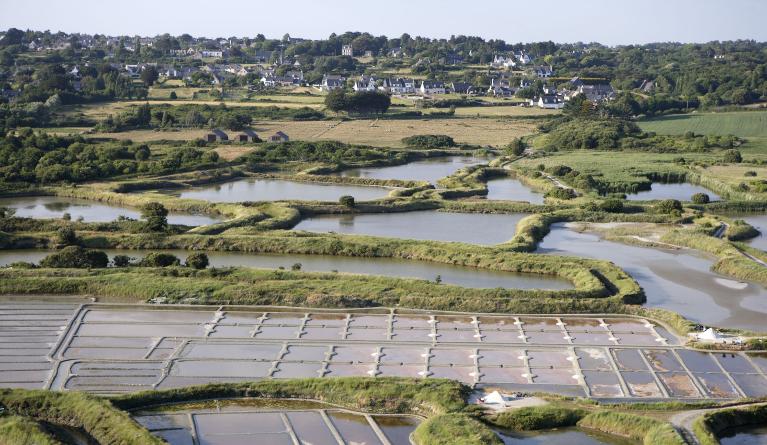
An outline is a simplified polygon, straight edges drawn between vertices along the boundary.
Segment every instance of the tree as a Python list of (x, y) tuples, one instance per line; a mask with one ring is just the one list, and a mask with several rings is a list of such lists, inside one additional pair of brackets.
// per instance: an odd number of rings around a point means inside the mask
[(68, 246), (61, 250), (47, 256), (40, 261), (41, 267), (56, 268), (103, 268), (107, 267), (109, 261), (107, 255), (102, 251), (85, 249), (78, 246)]
[(738, 163), (742, 162), (742, 157), (741, 153), (737, 150), (733, 149), (729, 150), (724, 151), (724, 156), (723, 158), (724, 162), (731, 163)]
[(176, 92), (175, 91), (171, 91), (169, 98), (172, 100), (176, 100), (178, 97)]
[(339, 198), (339, 203), (344, 206), (349, 208), (353, 208), (355, 205), (355, 200), (353, 196), (348, 195), (344, 195)]
[(324, 103), (327, 109), (337, 113), (346, 110), (348, 106), (348, 102), (345, 91), (342, 89), (335, 89), (337, 90), (330, 91), (325, 98)]
[(676, 212), (682, 212), (682, 206), (680, 201), (673, 199), (667, 199), (661, 201), (656, 204), (656, 209), (661, 213), (670, 214)]
[(209, 259), (206, 253), (202, 252), (195, 252), (187, 256), (185, 263), (187, 267), (191, 267), (195, 269), (201, 270), (206, 268), (209, 264)]
[(141, 213), (142, 218), (146, 219), (146, 226), (149, 231), (160, 232), (166, 230), (168, 225), (167, 219), (168, 211), (161, 203), (155, 202), (150, 202), (143, 206)]
[(691, 201), (696, 204), (706, 204), (710, 202), (710, 198), (708, 194), (704, 193), (696, 193), (691, 196)]
[(515, 156), (519, 156), (523, 155), (526, 148), (525, 142), (520, 138), (515, 138), (509, 143), (507, 147), (510, 152)]
[(155, 67), (150, 65), (145, 67), (139, 76), (146, 86), (151, 86), (157, 81), (159, 77), (159, 73)]
[(65, 226), (58, 229), (57, 234), (57, 240), (60, 245), (70, 246), (71, 245), (75, 245), (79, 243), (79, 240), (74, 229), (69, 226)]

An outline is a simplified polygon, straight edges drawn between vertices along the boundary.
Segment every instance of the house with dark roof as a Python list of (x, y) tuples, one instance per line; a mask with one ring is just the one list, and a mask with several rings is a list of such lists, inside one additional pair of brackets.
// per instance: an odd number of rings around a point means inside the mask
[(226, 141), (228, 140), (228, 136), (223, 130), (219, 129), (212, 129), (211, 132), (206, 135), (206, 138), (207, 142), (213, 142)]
[(332, 75), (324, 74), (320, 87), (320, 90), (325, 91), (331, 91), (344, 88), (346, 80), (346, 78), (342, 76), (338, 75)]
[(281, 131), (277, 131), (277, 132), (269, 137), (269, 142), (277, 143), (288, 142), (289, 138), (285, 133)]
[(564, 100), (561, 96), (554, 94), (544, 94), (539, 97), (534, 103), (540, 108), (549, 109), (560, 109), (564, 107)]
[(429, 80), (423, 80), (419, 89), (419, 90), (422, 95), (442, 94), (446, 94), (446, 90), (444, 82), (439, 81)]
[(597, 84), (585, 84), (578, 87), (577, 92), (579, 94), (584, 94), (588, 100), (595, 102), (599, 102), (611, 100), (615, 97), (615, 91), (609, 83), (599, 83)]
[(451, 89), (454, 93), (458, 94), (462, 94), (469, 95), (475, 93), (475, 88), (472, 84), (465, 82), (453, 82), (451, 85)]
[(411, 78), (387, 78), (382, 80), (382, 84), (379, 88), (379, 90), (392, 94), (411, 94), (415, 93), (417, 87), (416, 81)]
[(260, 139), (255, 131), (249, 128), (247, 128), (237, 135), (237, 140), (242, 143), (253, 142), (260, 142)]

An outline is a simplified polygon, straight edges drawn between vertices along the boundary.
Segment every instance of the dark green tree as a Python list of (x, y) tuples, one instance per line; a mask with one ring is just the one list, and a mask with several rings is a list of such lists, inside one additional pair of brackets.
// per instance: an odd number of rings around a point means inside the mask
[(168, 226), (167, 217), (168, 211), (160, 202), (150, 202), (143, 206), (141, 210), (141, 215), (146, 221), (146, 226), (148, 230), (155, 232), (160, 232), (166, 230)]

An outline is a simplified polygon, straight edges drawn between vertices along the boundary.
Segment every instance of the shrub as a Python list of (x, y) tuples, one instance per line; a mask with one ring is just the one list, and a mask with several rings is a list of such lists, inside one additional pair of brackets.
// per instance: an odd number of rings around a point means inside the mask
[(57, 230), (57, 240), (59, 244), (67, 246), (79, 244), (79, 240), (74, 229), (68, 226), (64, 226)]
[(757, 176), (757, 172), (755, 171), (749, 170), (744, 173), (744, 176), (749, 177), (755, 177)]
[(572, 199), (576, 197), (575, 190), (568, 188), (560, 188), (558, 187), (548, 191), (545, 195), (545, 197), (551, 197), (557, 199), (564, 200), (568, 200)]
[(696, 204), (706, 204), (710, 202), (710, 198), (708, 194), (704, 193), (696, 193), (691, 196), (691, 201)]
[(657, 203), (655, 207), (657, 211), (661, 213), (670, 214), (676, 211), (681, 213), (682, 209), (682, 206), (680, 201), (673, 199), (667, 199), (661, 201)]
[(623, 201), (619, 199), (612, 198), (603, 201), (599, 205), (600, 210), (612, 213), (622, 213), (624, 206)]
[(125, 267), (130, 266), (133, 261), (135, 259), (127, 255), (118, 254), (113, 257), (113, 263), (115, 267)]
[(185, 263), (187, 267), (191, 267), (198, 270), (205, 269), (209, 264), (209, 259), (206, 253), (202, 252), (194, 252), (187, 256)]
[(728, 150), (725, 150), (723, 158), (724, 162), (731, 163), (738, 163), (742, 162), (742, 156), (741, 154), (738, 150), (732, 149)]
[(353, 208), (355, 205), (355, 200), (353, 196), (348, 195), (344, 195), (339, 198), (339, 203), (344, 206), (349, 208)]
[(524, 153), (526, 146), (523, 140), (519, 138), (514, 138), (512, 142), (508, 144), (507, 148), (512, 154), (516, 156), (520, 156)]
[(300, 263), (295, 263), (291, 266), (291, 270), (294, 271), (300, 271), (302, 268), (302, 264)]
[(140, 265), (144, 267), (162, 267), (175, 266), (180, 264), (180, 261), (175, 255), (166, 253), (158, 252), (150, 252), (141, 260)]
[(567, 174), (572, 172), (573, 170), (571, 167), (563, 165), (557, 165), (546, 169), (547, 172), (555, 176), (561, 177), (567, 175)]
[(172, 91), (169, 96), (170, 99), (173, 100), (177, 99), (177, 93), (174, 91)]
[(41, 267), (58, 268), (103, 268), (107, 267), (109, 261), (107, 255), (101, 251), (85, 249), (78, 246), (70, 246), (47, 256), (40, 261)]

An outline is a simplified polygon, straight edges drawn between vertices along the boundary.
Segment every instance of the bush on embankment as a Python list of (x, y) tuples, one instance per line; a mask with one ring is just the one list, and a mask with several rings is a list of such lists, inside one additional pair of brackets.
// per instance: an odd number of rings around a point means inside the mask
[(548, 429), (563, 427), (574, 426), (588, 413), (584, 410), (550, 406), (539, 406), (537, 407), (526, 407), (502, 412), (491, 417), (489, 421), (493, 424), (505, 429), (517, 431), (526, 431)]
[(685, 441), (670, 424), (652, 418), (625, 413), (610, 411), (598, 411), (587, 415), (576, 424), (580, 427), (629, 438), (641, 442), (645, 445), (686, 445)]
[(459, 413), (449, 413), (432, 417), (421, 423), (413, 433), (413, 438), (417, 445), (444, 445), (449, 444), (472, 445), (502, 445), (503, 443), (499, 436), (481, 422), (465, 414)]
[(0, 417), (0, 444), (7, 445), (23, 445), (27, 444), (42, 445), (62, 445), (64, 444), (47, 433), (40, 424), (22, 416), (9, 415), (11, 416)]

